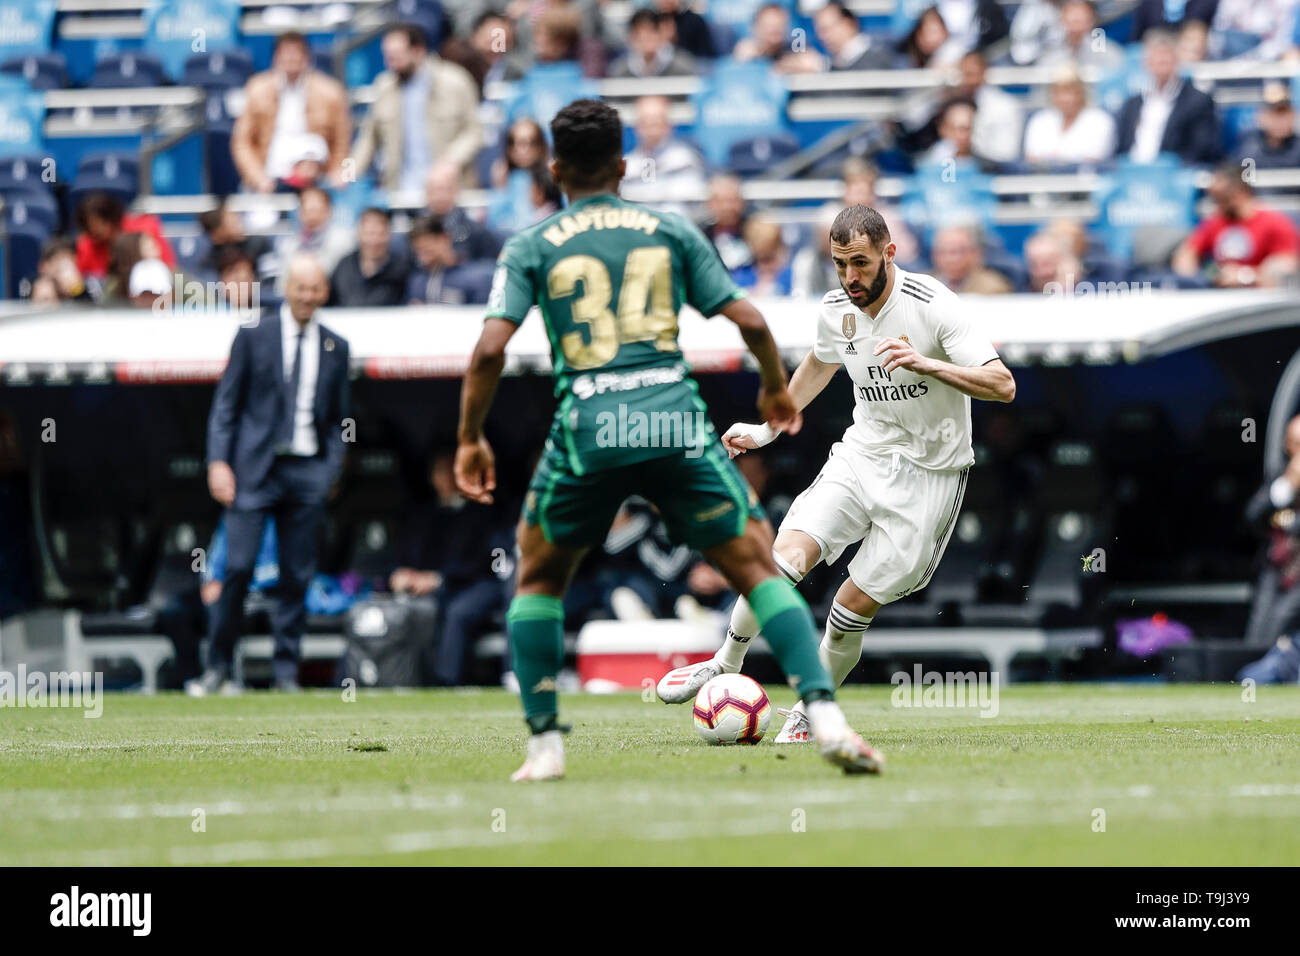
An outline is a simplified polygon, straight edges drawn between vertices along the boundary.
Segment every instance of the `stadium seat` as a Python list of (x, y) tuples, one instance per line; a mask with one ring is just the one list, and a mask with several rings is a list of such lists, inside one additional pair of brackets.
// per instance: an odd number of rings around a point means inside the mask
[(45, 54), (33, 54), (7, 59), (0, 66), (0, 73), (22, 78), (31, 89), (40, 91), (66, 89), (69, 83), (66, 58), (60, 53), (47, 53)]
[(239, 22), (241, 7), (237, 0), (150, 0), (145, 13), (144, 49), (158, 57), (166, 77), (175, 82), (183, 82), (189, 63), (196, 51), (195, 38), (202, 36), (202, 52), (215, 56), (218, 51), (227, 51), (236, 56), (247, 56), (239, 47)]
[(98, 176), (111, 181), (119, 181), (124, 188), (130, 188), (133, 192), (138, 186), (140, 160), (138, 154), (112, 151), (99, 151), (84, 154), (77, 164), (77, 177), (88, 176)]
[(1142, 228), (1160, 227), (1173, 231), (1187, 231), (1192, 227), (1196, 189), (1191, 171), (1171, 169), (1163, 163), (1144, 165), (1121, 164), (1115, 177), (1104, 177), (1098, 191), (1101, 215), (1097, 230), (1105, 245), (1115, 256), (1126, 259), (1133, 255), (1137, 231)]
[(0, 190), (0, 194), (3, 198), (5, 223), (7, 229), (25, 226), (31, 224), (38, 228), (44, 229), (47, 234), (56, 232), (59, 222), (59, 208), (54, 198), (49, 192), (34, 192), (23, 190)]
[(0, 156), (0, 192), (23, 191), (49, 193), (52, 183), (47, 180), (47, 172), (51, 167), (47, 156), (37, 153), (22, 153), (6, 156)]
[(93, 193), (102, 192), (116, 197), (127, 207), (133, 202), (137, 194), (137, 187), (135, 183), (124, 181), (122, 177), (110, 178), (101, 174), (78, 174), (68, 193), (68, 209), (71, 217), (85, 197)]
[(398, 0), (395, 6), (393, 18), (396, 22), (408, 23), (422, 28), (425, 35), (428, 49), (437, 50), (441, 45), (447, 33), (447, 18), (442, 4), (436, 0)]
[(166, 81), (165, 74), (160, 60), (155, 56), (147, 54), (131, 52), (111, 55), (96, 62), (95, 70), (88, 85), (92, 88), (144, 88), (164, 85)]
[(719, 62), (713, 74), (705, 78), (703, 88), (692, 97), (696, 110), (696, 120), (692, 134), (704, 147), (706, 157), (713, 166), (726, 166), (732, 144), (750, 138), (766, 136), (777, 137), (784, 135), (786, 125), (785, 108), (789, 92), (766, 65), (725, 60)]
[(117, 610), (126, 588), (126, 582), (120, 570), (124, 551), (118, 515), (104, 515), (61, 519), (48, 524), (52, 581), (47, 580), (47, 600), (97, 610)]
[(800, 148), (799, 142), (791, 134), (780, 133), (773, 135), (763, 135), (744, 139), (731, 144), (728, 154), (727, 166), (731, 172), (744, 178), (755, 176), (797, 153)]
[(598, 88), (594, 82), (583, 77), (580, 66), (576, 63), (555, 63), (534, 67), (518, 85), (517, 93), (507, 106), (507, 125), (519, 119), (529, 117), (537, 121), (548, 137), (550, 121), (561, 108), (576, 99), (598, 95)]
[(28, 285), (37, 275), (41, 250), (50, 232), (38, 223), (32, 222), (25, 225), (6, 225), (8, 258), (6, 265), (8, 273), (4, 290), (4, 298), (15, 299), (20, 298), (28, 291)]
[(187, 85), (199, 86), (208, 89), (224, 89), (243, 85), (255, 71), (252, 57), (245, 51), (236, 48), (207, 53), (195, 54), (187, 59), (181, 81)]

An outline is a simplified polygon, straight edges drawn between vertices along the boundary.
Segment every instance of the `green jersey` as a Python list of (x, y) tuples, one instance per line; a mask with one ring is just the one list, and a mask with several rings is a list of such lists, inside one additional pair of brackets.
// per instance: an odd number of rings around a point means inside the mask
[(687, 303), (708, 317), (742, 295), (707, 238), (691, 223), (677, 214), (655, 212), (610, 194), (586, 197), (508, 240), (500, 256), (486, 315), (521, 323), (533, 305), (539, 306), (551, 344), (558, 408), (550, 442), (559, 445), (576, 474), (640, 461), (716, 441), (677, 340), (679, 310)]

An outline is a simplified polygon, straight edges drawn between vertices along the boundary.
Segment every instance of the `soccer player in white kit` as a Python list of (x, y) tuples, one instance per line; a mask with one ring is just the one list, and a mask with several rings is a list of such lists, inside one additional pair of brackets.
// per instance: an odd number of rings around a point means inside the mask
[[(882, 606), (927, 586), (955, 525), (972, 460), (970, 398), (1009, 402), (1015, 397), (1016, 383), (989, 340), (967, 316), (957, 296), (935, 278), (904, 271), (893, 263), (895, 248), (883, 218), (872, 208), (858, 205), (843, 209), (830, 228), (831, 253), (842, 287), (826, 294), (820, 305), (814, 344), (790, 380), (790, 393), (801, 411), (824, 389), (842, 365), (850, 372), (855, 396), (854, 420), (811, 485), (798, 496), (780, 526), (774, 545), (776, 564), (795, 585), (820, 561), (832, 564), (849, 546), (860, 543), (831, 607), (819, 652), (836, 685), (842, 683), (861, 657), (863, 633)], [(714, 675), (739, 671), (749, 643), (759, 632), (758, 621), (742, 597), (733, 610), (725, 644), (711, 661), (674, 669), (660, 680), (657, 694), (667, 703), (686, 702)], [(732, 456), (769, 444), (778, 435), (767, 426), (737, 423), (721, 439)], [(776, 743), (809, 741), (809, 725), (800, 705), (794, 706)]]

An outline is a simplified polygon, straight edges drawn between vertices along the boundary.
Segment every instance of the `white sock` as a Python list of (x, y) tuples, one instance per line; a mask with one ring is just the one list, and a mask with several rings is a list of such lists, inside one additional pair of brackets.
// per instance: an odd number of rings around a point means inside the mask
[(855, 614), (835, 600), (829, 611), (824, 636), (819, 648), (819, 656), (836, 686), (841, 685), (861, 658), (863, 633), (874, 619)]
[[(724, 646), (717, 653), (714, 659), (721, 664), (724, 671), (730, 673), (740, 671), (751, 640), (759, 634), (761, 626), (744, 596), (739, 596), (733, 608)], [(779, 569), (786, 578), (796, 585), (802, 580), (803, 574), (799, 572), (774, 551), (773, 557)]]

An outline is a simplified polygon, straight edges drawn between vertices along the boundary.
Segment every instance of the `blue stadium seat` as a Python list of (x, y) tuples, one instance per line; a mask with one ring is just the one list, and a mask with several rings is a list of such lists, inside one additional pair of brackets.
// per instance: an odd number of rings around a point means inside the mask
[(906, 182), (900, 204), (905, 220), (924, 232), (924, 241), (927, 247), (935, 229), (949, 225), (961, 224), (978, 226), (986, 236), (993, 234), (993, 212), (997, 204), (997, 199), (991, 188), (991, 177), (971, 171), (961, 171), (954, 177), (945, 176), (944, 167), (922, 168)]
[(594, 82), (583, 77), (581, 68), (577, 63), (568, 62), (534, 66), (518, 86), (518, 91), (507, 107), (508, 124), (521, 118), (530, 117), (537, 121), (549, 137), (549, 123), (559, 110), (574, 100), (598, 95), (598, 90)]
[(124, 184), (120, 178), (111, 179), (103, 175), (88, 174), (77, 176), (68, 194), (68, 209), (74, 213), (84, 198), (93, 193), (102, 192), (115, 196), (125, 205), (129, 205), (136, 197), (137, 189), (134, 185)]
[(57, 11), (55, 0), (6, 0), (2, 7), (4, 15), (4, 30), (0, 32), (0, 61), (6, 61), (12, 58), (44, 54), (50, 51), (53, 38), (53, 26)]
[(764, 134), (760, 136), (751, 137), (732, 143), (728, 153), (727, 167), (734, 173), (742, 177), (755, 176), (799, 152), (800, 146), (798, 140), (788, 133), (780, 133), (773, 135)]
[(1096, 230), (1112, 255), (1125, 259), (1132, 255), (1134, 238), (1138, 229), (1144, 227), (1161, 227), (1172, 230), (1188, 230), (1193, 224), (1195, 187), (1192, 173), (1185, 171), (1171, 171), (1162, 163), (1147, 166), (1122, 164), (1122, 170), (1116, 177), (1104, 179), (1098, 191), (1101, 214)]
[(160, 86), (166, 82), (163, 68), (159, 59), (153, 55), (131, 52), (111, 55), (96, 62), (95, 70), (88, 85), (92, 88), (136, 88)]
[(241, 49), (230, 49), (196, 54), (187, 59), (181, 81), (186, 85), (198, 86), (208, 89), (222, 89), (243, 85), (255, 71), (251, 55)]
[(49, 193), (52, 185), (43, 178), (43, 173), (46, 168), (47, 157), (41, 154), (19, 153), (7, 156), (0, 156), (0, 192), (23, 191)]
[(202, 37), (202, 51), (209, 53), (225, 50), (240, 54), (238, 26), (242, 7), (234, 0), (150, 0), (145, 13), (144, 48), (158, 57), (165, 74), (171, 81), (182, 81), (189, 61), (196, 52), (194, 45), (197, 37)]
[(692, 98), (697, 111), (693, 134), (704, 147), (706, 157), (715, 167), (727, 164), (732, 144), (748, 138), (764, 136), (780, 136), (786, 132), (785, 107), (789, 92), (767, 65), (754, 63), (740, 63), (728, 60), (719, 62), (713, 74), (705, 79), (703, 89)]
[(66, 88), (69, 84), (66, 58), (61, 53), (33, 54), (7, 59), (0, 66), (0, 73), (22, 78), (32, 90), (42, 91)]
[(49, 235), (48, 231), (33, 223), (21, 226), (13, 226), (7, 230), (8, 259), (7, 266), (8, 275), (3, 294), (5, 298), (19, 298), (26, 284), (36, 277), (38, 270), (41, 250)]
[(121, 181), (124, 187), (129, 187), (134, 192), (138, 187), (140, 161), (138, 154), (113, 151), (95, 151), (83, 155), (77, 164), (77, 178), (84, 176), (101, 176), (109, 180)]
[(398, 0), (392, 18), (395, 22), (412, 24), (423, 28), (428, 48), (435, 51), (441, 46), (447, 30), (447, 18), (442, 4), (436, 0)]
[(5, 223), (8, 228), (24, 226), (31, 224), (43, 229), (48, 233), (56, 231), (59, 221), (59, 207), (53, 195), (45, 191), (37, 192), (22, 190), (9, 191), (0, 190), (3, 197)]

